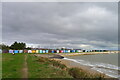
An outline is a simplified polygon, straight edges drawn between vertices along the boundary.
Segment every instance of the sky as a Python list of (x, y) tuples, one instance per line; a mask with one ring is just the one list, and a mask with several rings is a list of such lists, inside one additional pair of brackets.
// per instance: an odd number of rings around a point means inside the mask
[(102, 49), (117, 50), (118, 48), (118, 3), (116, 2), (5, 2), (3, 3), (2, 4), (2, 42), (5, 44), (11, 45), (14, 41), (23, 42), (27, 43), (27, 46), (36, 47), (56, 48), (63, 47), (71, 48), (90, 49)]

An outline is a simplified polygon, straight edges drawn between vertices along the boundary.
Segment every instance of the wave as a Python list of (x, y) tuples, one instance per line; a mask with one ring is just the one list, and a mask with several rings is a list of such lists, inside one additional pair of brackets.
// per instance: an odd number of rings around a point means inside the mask
[(118, 74), (120, 71), (120, 67), (119, 67), (115, 65), (105, 63), (95, 62), (91, 62), (83, 60), (77, 59), (64, 58), (64, 59), (76, 62), (76, 63), (80, 63), (81, 65), (90, 66), (91, 68), (92, 69), (93, 69), (101, 73), (103, 73), (107, 75), (108, 76), (116, 78), (120, 77)]

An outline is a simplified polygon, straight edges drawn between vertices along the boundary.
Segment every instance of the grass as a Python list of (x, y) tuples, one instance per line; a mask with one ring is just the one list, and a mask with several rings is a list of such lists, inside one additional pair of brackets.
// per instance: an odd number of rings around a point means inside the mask
[(73, 68), (69, 68), (68, 73), (69, 71), (69, 74), (75, 78), (89, 78), (87, 79), (91, 78), (99, 80), (103, 80), (104, 79), (104, 75), (98, 74), (91, 74), (82, 69), (75, 67)]
[(13, 55), (9, 53), (10, 54), (2, 54), (2, 78), (20, 78), (22, 73), (21, 70), (23, 66), (24, 60), (24, 55), (26, 54), (17, 54)]
[(0, 80), (2, 77), (2, 54), (0, 52)]
[(63, 70), (55, 66), (53, 66), (49, 59), (45, 58), (40, 57), (42, 58), (38, 58), (32, 55), (28, 55), (28, 65), (29, 73), (28, 71), (29, 75), (29, 78), (72, 78), (72, 76), (71, 76), (66, 72)]
[(73, 78), (96, 78), (100, 80), (103, 80), (104, 76), (100, 75), (92, 75), (83, 70), (79, 68), (67, 68), (66, 65), (62, 64), (58, 61), (53, 60), (46, 58), (34, 56), (34, 54), (17, 54), (13, 55), (9, 53), (10, 54), (2, 54), (2, 65), (3, 69), (2, 70), (3, 72), (2, 77), (5, 78), (21, 78), (22, 76), (22, 70), (24, 62), (25, 55), (27, 56), (27, 60), (28, 72), (28, 78), (70, 78), (68, 79)]

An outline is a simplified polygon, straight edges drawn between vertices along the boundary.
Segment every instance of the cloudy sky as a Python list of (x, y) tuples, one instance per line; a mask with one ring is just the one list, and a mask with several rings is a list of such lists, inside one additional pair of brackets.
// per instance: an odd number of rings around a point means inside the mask
[(53, 48), (56, 47), (78, 48), (85, 49), (117, 49), (118, 44), (118, 3), (112, 2), (38, 2), (40, 3), (30, 2), (4, 2), (2, 5), (2, 42), (9, 45), (13, 43), (14, 41), (23, 42), (27, 43), (28, 46), (47, 47)]

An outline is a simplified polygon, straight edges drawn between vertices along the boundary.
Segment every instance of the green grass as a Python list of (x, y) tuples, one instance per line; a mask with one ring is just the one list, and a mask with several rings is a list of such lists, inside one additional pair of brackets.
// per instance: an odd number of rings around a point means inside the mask
[(0, 52), (0, 80), (2, 77), (2, 54)]
[(62, 64), (58, 61), (47, 59), (49, 58), (37, 57), (33, 55), (35, 54), (18, 54), (20, 53), (13, 55), (9, 53), (5, 53), (7, 54), (2, 54), (2, 78), (22, 78), (23, 74), (22, 72), (24, 61), (25, 55), (27, 56), (27, 60), (28, 72), (28, 78), (98, 78), (99, 80), (103, 80), (101, 79), (105, 76), (97, 75), (91, 75), (85, 71), (81, 69), (77, 68), (68, 68), (63, 64)]
[(24, 55), (26, 54), (17, 54), (13, 55), (9, 53), (9, 55), (7, 52), (6, 54), (2, 54), (2, 78), (20, 78), (22, 74), (22, 71), (21, 70), (23, 66), (24, 60)]
[(51, 62), (48, 62), (50, 61), (46, 58), (43, 58), (41, 59), (37, 57), (36, 57), (31, 54), (32, 55), (28, 55), (28, 65), (29, 73), (28, 71), (29, 75), (29, 78), (72, 78), (68, 73), (60, 68), (56, 67), (51, 64)]

